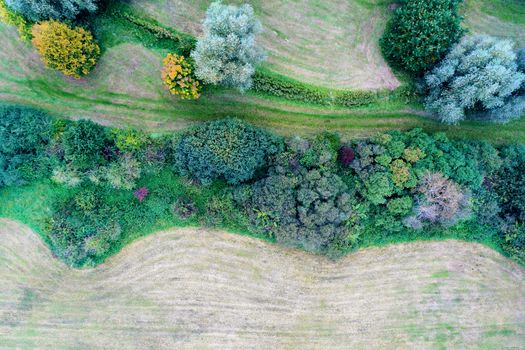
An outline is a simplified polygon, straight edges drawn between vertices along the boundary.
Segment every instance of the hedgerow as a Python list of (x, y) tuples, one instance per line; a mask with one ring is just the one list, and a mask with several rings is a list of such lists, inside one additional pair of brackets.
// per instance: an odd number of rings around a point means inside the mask
[(362, 91), (358, 90), (354, 91), (334, 91), (313, 86), (308, 85), (267, 71), (259, 71), (254, 74), (252, 90), (256, 92), (267, 94), (287, 99), (311, 104), (330, 105), (336, 105), (346, 107), (353, 107), (369, 105), (379, 99), (379, 93), (372, 91)]
[[(178, 225), (201, 225), (229, 228), (311, 251), (337, 256), (362, 246), (407, 240), (451, 237), (487, 243), (519, 261), (525, 262), (524, 226), (525, 150), (522, 145), (511, 145), (498, 148), (483, 142), (449, 140), (444, 134), (429, 135), (417, 129), (406, 132), (390, 131), (369, 139), (342, 142), (336, 134), (322, 133), (310, 138), (293, 137), (282, 140), (263, 130), (233, 119), (210, 122), (171, 135), (154, 138), (137, 131), (109, 129), (84, 121), (66, 122), (52, 119), (37, 111), (10, 106), (1, 126), (3, 164), (22, 155), (30, 166), (20, 171), (18, 180), (3, 183), (17, 194), (15, 186), (54, 174), (55, 181), (62, 179), (56, 198), (50, 196), (51, 212), (37, 214), (46, 217), (41, 227), (56, 255), (73, 266), (93, 265), (102, 261), (132, 239), (157, 229)], [(17, 174), (17, 162), (13, 168), (0, 168)]]

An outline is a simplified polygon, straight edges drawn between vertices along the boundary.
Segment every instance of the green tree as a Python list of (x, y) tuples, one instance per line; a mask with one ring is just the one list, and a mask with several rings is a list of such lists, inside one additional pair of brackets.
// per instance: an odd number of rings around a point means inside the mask
[(499, 122), (507, 122), (522, 115), (525, 108), (525, 94), (521, 94), (521, 89), (525, 82), (525, 73), (518, 71), (517, 58), (512, 41), (481, 35), (466, 38), (456, 45), (440, 64), (424, 76), (428, 92), (425, 102), (426, 109), (436, 114), (440, 120), (447, 123), (454, 124), (468, 117), (488, 119)]
[(462, 18), (457, 11), (463, 0), (405, 0), (399, 8), (395, 10), (392, 19), (388, 22), (387, 27), (380, 42), (383, 53), (387, 60), (395, 66), (414, 74), (418, 74), (424, 72), (442, 59), (452, 45), (459, 40), (464, 31), (461, 27)]
[(280, 150), (282, 141), (277, 137), (261, 129), (235, 119), (225, 119), (202, 124), (184, 131), (176, 143), (175, 148), (175, 166), (183, 175), (190, 175), (207, 184), (216, 179), (222, 179), (232, 184), (237, 184), (251, 179), (257, 170), (265, 166), (269, 157)]
[(64, 159), (68, 167), (83, 172), (96, 169), (99, 165), (105, 165), (107, 161), (104, 157), (104, 151), (108, 141), (105, 128), (88, 120), (81, 120), (69, 125), (62, 135), (62, 145), (64, 153)]
[(0, 105), (0, 186), (19, 185), (31, 180), (48, 174), (49, 171), (46, 159), (45, 149), (51, 140), (52, 130), (52, 120), (46, 113), (29, 108), (24, 107)]

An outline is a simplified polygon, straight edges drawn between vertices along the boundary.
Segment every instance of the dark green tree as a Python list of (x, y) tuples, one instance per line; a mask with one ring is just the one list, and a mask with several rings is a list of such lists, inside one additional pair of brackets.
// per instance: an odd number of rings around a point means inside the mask
[(394, 66), (414, 74), (419, 74), (427, 70), (441, 60), (452, 45), (459, 40), (464, 31), (461, 27), (462, 18), (457, 11), (463, 0), (404, 0), (402, 6), (395, 10), (393, 16), (389, 22), (380, 42), (383, 53), (386, 59)]

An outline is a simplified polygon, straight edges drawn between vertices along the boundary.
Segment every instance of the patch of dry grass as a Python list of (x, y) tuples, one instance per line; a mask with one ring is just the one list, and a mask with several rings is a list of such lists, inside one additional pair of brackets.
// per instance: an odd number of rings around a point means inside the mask
[[(253, 5), (265, 29), (260, 40), (261, 44), (269, 53), (268, 68), (274, 71), (315, 85), (341, 89), (394, 89), (399, 83), (382, 57), (378, 43), (379, 38), (383, 31), (388, 13), (386, 1), (369, 1), (299, 0), (295, 1), (281, 0), (252, 0), (250, 1), (234, 1), (230, 3), (249, 3)], [(199, 36), (202, 31), (200, 24), (208, 7), (212, 0), (132, 0), (131, 4), (136, 9), (166, 25)]]
[(0, 349), (229, 349), (426, 349), (437, 348), (486, 349), (521, 348), (525, 337), (525, 271), (500, 255), (480, 245), (453, 241), (412, 243), (361, 251), (336, 262), (298, 251), (285, 249), (246, 237), (202, 230), (176, 230), (155, 234), (132, 244), (106, 263), (94, 269), (70, 270), (53, 257), (37, 236), (24, 226), (7, 220), (0, 221)]

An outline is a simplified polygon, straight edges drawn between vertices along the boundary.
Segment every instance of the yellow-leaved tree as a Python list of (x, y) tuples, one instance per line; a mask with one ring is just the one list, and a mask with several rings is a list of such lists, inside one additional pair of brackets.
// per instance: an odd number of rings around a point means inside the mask
[(46, 21), (34, 25), (32, 31), (33, 38), (32, 43), (38, 51), (44, 62), (48, 67), (59, 70), (64, 74), (78, 79), (90, 72), (96, 64), (101, 51), (90, 32), (83, 28), (79, 27), (73, 28), (66, 24), (56, 21)]
[(191, 64), (185, 57), (169, 53), (163, 61), (164, 65), (161, 73), (162, 79), (172, 94), (177, 95), (184, 99), (197, 99), (199, 98), (202, 87), (201, 83), (193, 76), (193, 68)]

